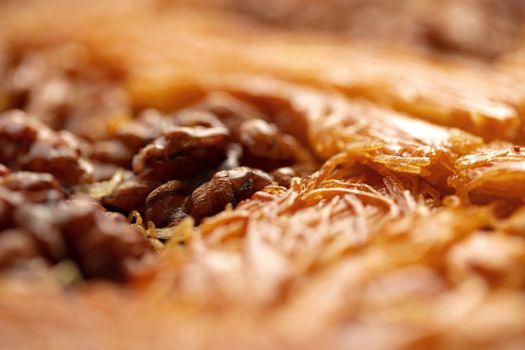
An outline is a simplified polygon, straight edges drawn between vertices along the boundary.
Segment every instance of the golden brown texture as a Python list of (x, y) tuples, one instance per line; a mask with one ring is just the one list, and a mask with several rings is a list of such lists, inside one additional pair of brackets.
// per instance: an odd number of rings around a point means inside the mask
[[(349, 96), (365, 98), (441, 125), (456, 126), (489, 139), (522, 139), (523, 133), (521, 117), (525, 92), (522, 87), (525, 77), (520, 69), (508, 71), (476, 62), (451, 62), (423, 59), (416, 55), (391, 50), (383, 51), (362, 45), (348, 46), (336, 39), (296, 34), (274, 34), (270, 31), (240, 25), (223, 27), (213, 15), (202, 15), (195, 19), (190, 13), (177, 21), (172, 17), (161, 24), (152, 23), (148, 17), (139, 19), (152, 33), (136, 32), (124, 25), (125, 33), (112, 30), (110, 36), (101, 29), (100, 37), (92, 33), (91, 38), (101, 50), (100, 56), (119, 69), (129, 69), (128, 87), (140, 103), (157, 104), (161, 107), (168, 108), (184, 102), (212, 83), (227, 81), (232, 74), (260, 74), (274, 76), (312, 85), (335, 88)], [(135, 45), (134, 51), (130, 52), (118, 44), (131, 37)], [(160, 43), (151, 42), (148, 37), (159, 36), (163, 32), (173, 33)], [(156, 44), (159, 48), (160, 55), (147, 54)], [(188, 33), (182, 29), (186, 26), (194, 26), (196, 31)], [(207, 40), (207, 47), (195, 45), (201, 40)], [(221, 41), (214, 35), (223, 31)], [(249, 40), (253, 36), (259, 39), (255, 42)], [(175, 92), (181, 100), (173, 99)], [(239, 51), (239, 47), (249, 48)], [(147, 84), (153, 80), (157, 84)]]
[(311, 31), (324, 31), (355, 40), (366, 40), (389, 46), (405, 46), (413, 50), (428, 50), (433, 53), (470, 55), (479, 59), (493, 59), (520, 46), (524, 37), (523, 20), (525, 16), (525, 7), (520, 0), (399, 0), (395, 2), (387, 0), (328, 0), (320, 2), (313, 0), (271, 0), (262, 2), (237, 0), (200, 1), (206, 6), (215, 5), (256, 19), (264, 23)]
[[(176, 107), (193, 99), (209, 87), (210, 82), (225, 81), (233, 74), (260, 74), (276, 76), (310, 84), (336, 88), (352, 97), (363, 97), (439, 124), (459, 127), (489, 139), (523, 139), (522, 121), (525, 77), (521, 69), (489, 65), (473, 61), (430, 59), (408, 52), (397, 50), (383, 50), (362, 44), (349, 45), (344, 40), (317, 34), (287, 33), (258, 27), (227, 15), (219, 15), (201, 8), (198, 15), (183, 6), (168, 6), (160, 11), (154, 7), (146, 7), (147, 1), (136, 1), (143, 6), (129, 4), (89, 6), (83, 2), (78, 4), (84, 11), (73, 11), (66, 4), (62, 11), (69, 16), (56, 16), (37, 7), (41, 14), (36, 18), (28, 16), (26, 12), (15, 7), (13, 13), (3, 25), (8, 33), (12, 32), (18, 43), (32, 45), (53, 40), (73, 41), (85, 44), (99, 60), (125, 76), (126, 86), (137, 104), (167, 108)], [(37, 29), (46, 25), (48, 29), (44, 34)], [(110, 20), (106, 18), (116, 12)]]
[[(292, 170), (302, 174), (300, 165), (322, 163), (317, 172), (288, 180), (289, 189), (273, 183), (234, 207), (232, 206), (272, 180), (267, 174), (252, 171), (263, 183), (230, 181), (233, 166), (205, 180), (187, 199), (198, 198), (197, 219), (217, 210), (209, 198), (217, 197), (225, 211), (196, 223), (188, 216), (175, 227), (154, 228), (133, 211), (136, 225), (160, 250), (158, 262), (124, 286), (82, 280), (63, 263), (50, 268), (46, 277), (30, 282), (8, 274), (0, 275), (0, 343), (9, 348), (132, 348), (318, 349), (520, 349), (525, 347), (525, 273), (522, 267), (525, 260), (525, 156), (519, 144), (523, 139), (524, 70), (519, 64), (482, 63), (468, 59), (421, 56), (415, 53), (378, 49), (319, 34), (261, 28), (243, 18), (145, 0), (128, 2), (32, 2), (25, 7), (9, 2), (0, 5), (7, 17), (0, 25), (6, 44), (6, 70), (10, 72), (17, 56), (40, 53), (45, 66), (54, 67), (46, 54), (63, 46), (81, 47), (82, 56), (58, 55), (73, 63), (94, 66), (111, 89), (126, 95), (93, 112), (99, 131), (93, 134), (77, 128), (76, 134), (96, 141), (133, 143), (118, 166), (124, 169), (130, 155), (152, 151), (160, 168), (169, 162), (162, 147), (171, 131), (194, 133), (193, 125), (163, 129), (172, 112), (208, 113), (229, 128), (262, 133), (250, 136), (243, 146), (257, 154), (285, 157), (293, 143), (300, 163)], [(84, 190), (125, 212), (147, 205), (145, 220), (161, 223), (153, 214), (171, 211), (179, 219), (183, 186), (176, 180), (177, 166), (163, 183), (146, 183), (139, 177), (145, 163), (137, 163), (135, 176), (122, 169), (108, 181), (96, 183)], [(160, 108), (151, 119), (132, 112), (144, 108)], [(90, 106), (95, 99), (73, 99), (72, 106)], [(12, 108), (14, 91), (6, 86), (6, 108)], [(265, 141), (269, 147), (254, 147), (253, 139)], [(115, 202), (115, 188), (127, 194)], [(113, 154), (109, 152), (94, 158), (101, 162)], [(272, 134), (282, 142), (271, 144)], [(38, 116), (49, 110), (36, 108)], [(156, 171), (154, 175), (166, 176), (168, 172)]]

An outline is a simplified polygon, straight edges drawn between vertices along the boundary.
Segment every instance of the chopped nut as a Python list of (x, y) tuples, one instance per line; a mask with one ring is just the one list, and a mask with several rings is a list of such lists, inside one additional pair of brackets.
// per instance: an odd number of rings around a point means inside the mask
[(174, 180), (175, 181), (170, 181), (158, 187), (150, 193), (146, 200), (145, 207), (145, 222), (152, 221), (156, 227), (165, 227), (170, 225), (174, 219), (177, 221), (185, 216), (182, 211), (184, 205), (185, 197), (183, 193), (183, 185), (181, 182)]
[(75, 136), (65, 131), (57, 132), (53, 131), (41, 123), (20, 111), (10, 111), (0, 115), (0, 162), (15, 169), (52, 173), (60, 182), (69, 185), (90, 182), (93, 178), (93, 167), (86, 159), (82, 158), (82, 145)]
[(165, 132), (153, 142), (144, 147), (133, 159), (133, 169), (135, 173), (143, 178), (153, 179), (163, 181), (172, 179), (183, 180), (195, 175), (202, 171), (215, 167), (221, 163), (224, 159), (228, 136), (228, 130), (221, 128), (205, 128), (197, 127), (193, 128), (181, 127), (173, 127)]
[(65, 194), (64, 191), (58, 182), (52, 175), (44, 173), (22, 172), (15, 172), (0, 178), (0, 185), (13, 191), (20, 192), (24, 195), (25, 200), (36, 203), (56, 200), (65, 198)]
[(159, 182), (137, 179), (133, 179), (124, 182), (117, 186), (113, 193), (102, 198), (102, 203), (108, 207), (125, 213), (129, 213), (134, 210), (137, 210), (142, 208), (149, 194), (160, 184)]
[(197, 223), (205, 217), (213, 215), (223, 210), (228, 203), (235, 205), (241, 201), (248, 198), (257, 191), (272, 183), (272, 179), (269, 175), (262, 171), (245, 167), (236, 168), (236, 169), (221, 171), (215, 174), (211, 180), (205, 183), (195, 190), (190, 197), (187, 203), (186, 212), (194, 218)]

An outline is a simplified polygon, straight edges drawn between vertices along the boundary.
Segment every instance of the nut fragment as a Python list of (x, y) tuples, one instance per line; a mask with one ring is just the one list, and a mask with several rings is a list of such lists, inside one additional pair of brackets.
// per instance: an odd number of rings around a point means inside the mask
[(52, 175), (44, 173), (24, 172), (15, 172), (0, 178), (0, 185), (13, 191), (20, 192), (24, 195), (25, 200), (36, 203), (50, 201), (64, 198), (65, 194), (64, 191), (58, 182)]
[(287, 188), (291, 186), (290, 185), (292, 178), (298, 176), (296, 170), (290, 167), (282, 167), (284, 168), (279, 168), (275, 170), (271, 173), (271, 175), (277, 183), (279, 185)]
[(134, 210), (138, 210), (142, 208), (148, 195), (159, 185), (159, 182), (150, 181), (138, 179), (132, 179), (122, 183), (110, 194), (102, 198), (102, 203), (109, 208), (120, 211), (125, 213), (129, 213)]
[(282, 134), (275, 125), (260, 119), (252, 119), (242, 123), (239, 128), (239, 137), (241, 142), (249, 151), (254, 156), (278, 160), (289, 159), (293, 157), (293, 142), (290, 136)]
[(23, 229), (9, 229), (1, 232), (0, 237), (0, 270), (11, 268), (21, 267), (25, 264), (35, 259), (41, 259), (41, 255), (35, 242), (30, 233)]
[(134, 155), (133, 151), (122, 142), (118, 140), (102, 140), (93, 144), (93, 150), (92, 159), (102, 162), (107, 163), (118, 165), (126, 168), (130, 168), (132, 159)]
[(297, 161), (296, 157), (297, 149), (300, 147), (297, 141), (291, 136), (280, 132), (276, 125), (267, 122), (261, 119), (254, 119), (243, 122), (240, 126), (238, 132), (239, 141), (244, 149), (242, 163), (245, 165), (262, 169), (268, 171), (277, 168), (291, 165)]
[(133, 274), (140, 263), (153, 250), (151, 246), (141, 234), (129, 224), (125, 217), (119, 214), (104, 212), (99, 206), (88, 200), (78, 199), (73, 201), (60, 203), (57, 207), (54, 222), (60, 229), (67, 247), (69, 256), (76, 262), (85, 277), (90, 278), (106, 278), (118, 281), (124, 281), (129, 275)]
[(225, 151), (229, 134), (227, 130), (222, 128), (208, 128), (196, 127), (192, 128), (182, 127), (172, 127), (164, 133), (153, 142), (144, 147), (133, 159), (133, 168), (134, 172), (144, 178), (152, 179), (163, 181), (172, 179), (183, 180), (195, 175), (204, 170), (217, 166), (225, 157)]
[(209, 95), (195, 107), (199, 110), (203, 110), (213, 114), (215, 116), (231, 130), (237, 129), (242, 122), (252, 119), (264, 119), (265, 117), (261, 111), (253, 105), (226, 93), (217, 92), (209, 94)]
[(228, 203), (235, 205), (239, 202), (248, 198), (257, 191), (272, 183), (271, 177), (263, 171), (246, 167), (240, 167), (235, 169), (222, 171), (215, 174), (211, 180), (198, 187), (192, 194), (188, 200), (186, 208), (186, 212), (194, 218), (197, 223), (205, 217), (213, 215), (223, 210)]
[(92, 181), (93, 167), (89, 162), (82, 157), (82, 144), (75, 136), (65, 131), (55, 132), (31, 117), (20, 111), (11, 111), (0, 114), (0, 162), (12, 168), (16, 169), (51, 173), (62, 183), (70, 185)]
[(150, 193), (146, 200), (145, 207), (145, 218), (146, 222), (151, 221), (158, 227), (163, 227), (170, 226), (171, 223), (180, 221), (185, 215), (182, 210), (185, 201), (185, 197), (183, 193), (183, 185), (180, 181), (172, 180), (158, 187)]

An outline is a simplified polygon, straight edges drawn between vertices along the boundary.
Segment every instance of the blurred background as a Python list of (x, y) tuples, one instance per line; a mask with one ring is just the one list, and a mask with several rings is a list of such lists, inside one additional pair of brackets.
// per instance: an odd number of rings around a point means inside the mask
[[(110, 8), (114, 15), (119, 13), (124, 14), (134, 8), (164, 10), (176, 7), (188, 7), (198, 11), (222, 11), (235, 14), (264, 26), (302, 31), (314, 32), (343, 37), (349, 40), (365, 41), (382, 45), (407, 47), (428, 52), (465, 55), (485, 60), (494, 60), (524, 45), (525, 1), (517, 0), (330, 0), (323, 1), (307, 0), (149, 0), (112, 1), (110, 5), (102, 1), (75, 1), (74, 5), (61, 0), (40, 1), (30, 0), (24, 2), (24, 7), (19, 6), (19, 1), (11, 0), (3, 0), (0, 5), (3, 12), (9, 15), (9, 9), (16, 8), (30, 12), (35, 16), (42, 14), (42, 8), (55, 9), (57, 20), (61, 11), (70, 9), (74, 17), (87, 10), (79, 11), (88, 5), (90, 13), (95, 8)], [(34, 9), (30, 7), (39, 3)]]
[(443, 53), (462, 54), (488, 60), (494, 59), (523, 45), (525, 22), (525, 2), (520, 0), (401, 0), (397, 1), (381, 0), (270, 0), (266, 1), (250, 0), (215, 0), (201, 2), (202, 6), (211, 5), (249, 17), (267, 25), (322, 32), (344, 36), (350, 39), (373, 41), (385, 45), (404, 45), (420, 49)]

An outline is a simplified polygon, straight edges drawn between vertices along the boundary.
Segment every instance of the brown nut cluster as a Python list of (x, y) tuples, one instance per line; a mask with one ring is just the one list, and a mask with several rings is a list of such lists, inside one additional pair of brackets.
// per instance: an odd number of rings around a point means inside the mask
[(140, 114), (136, 119), (128, 121), (116, 127), (116, 128), (109, 137), (98, 140), (93, 144), (93, 159), (100, 162), (114, 164), (118, 166), (130, 169), (134, 155), (142, 148), (159, 136), (169, 121), (170, 120), (154, 110), (147, 110)]
[(0, 89), (4, 93), (6, 108), (24, 110), (46, 125), (54, 130), (67, 130), (80, 137), (92, 140), (97, 140), (107, 135), (106, 122), (115, 116), (129, 111), (129, 102), (127, 96), (115, 81), (114, 77), (89, 62), (88, 55), (84, 47), (77, 45), (67, 45), (45, 50), (31, 50), (27, 52), (21, 52), (13, 47), (11, 55), (7, 55), (4, 69), (0, 83)]
[(189, 198), (186, 206), (185, 211), (194, 218), (197, 223), (204, 218), (218, 213), (224, 209), (228, 203), (235, 205), (241, 201), (249, 198), (256, 192), (271, 184), (273, 181), (272, 177), (263, 171), (246, 167), (242, 167), (234, 169), (221, 171), (215, 174), (210, 181), (206, 182), (195, 190)]
[[(83, 278), (126, 281), (149, 261), (153, 248), (142, 230), (130, 224), (124, 215), (136, 211), (140, 213), (146, 226), (152, 223), (158, 228), (174, 226), (187, 216), (192, 216), (197, 224), (206, 218), (251, 197), (254, 193), (273, 183), (288, 186), (297, 166), (304, 160), (300, 155), (303, 150), (293, 137), (282, 132), (257, 109), (247, 103), (227, 95), (215, 95), (192, 107), (169, 115), (152, 110), (143, 111), (134, 119), (127, 117), (119, 121), (104, 133), (77, 136), (67, 131), (54, 131), (56, 119), (48, 124), (47, 117), (14, 110), (0, 114), (0, 272), (34, 273), (47, 270), (62, 262), (72, 262)], [(78, 191), (93, 186), (108, 188), (95, 200), (77, 195)], [(61, 128), (76, 121), (63, 118), (59, 123)], [(35, 101), (37, 92), (31, 91), (27, 97)], [(21, 98), (19, 102), (24, 109), (29, 102)], [(114, 174), (125, 174), (116, 182)]]
[(22, 170), (53, 174), (63, 185), (73, 185), (93, 181), (93, 168), (89, 161), (83, 157), (83, 147), (81, 141), (67, 131), (55, 132), (37, 120), (21, 111), (14, 110), (0, 114), (0, 162), (14, 170)]
[(93, 200), (86, 198), (67, 198), (64, 190), (52, 175), (44, 173), (22, 172), (13, 172), (0, 177), (0, 270), (22, 270), (27, 273), (43, 266), (52, 266), (63, 261), (73, 261), (84, 278), (100, 278), (118, 281), (124, 281), (136, 272), (152, 251), (152, 247), (139, 231), (129, 224), (126, 218), (120, 214), (107, 212)]
[[(250, 104), (224, 94), (214, 94), (191, 108), (166, 116), (152, 110), (142, 113), (137, 119), (121, 125), (112, 137), (94, 144), (94, 157), (97, 161), (111, 163), (132, 170), (134, 175), (119, 184), (112, 193), (103, 197), (102, 202), (107, 208), (128, 214), (135, 209), (144, 216), (145, 222), (152, 222), (157, 227), (174, 226), (189, 214), (198, 223), (204, 218), (222, 211), (228, 203), (235, 205), (274, 181), (288, 188), (292, 177), (307, 174), (306, 170), (298, 172), (296, 168), (309, 161), (304, 155), (308, 153), (293, 136), (284, 133), (274, 124), (266, 120), (264, 114)], [(133, 157), (132, 164), (128, 166), (131, 154)], [(264, 172), (274, 171), (271, 176)]]
[(74, 260), (85, 278), (105, 278), (120, 281), (124, 281), (128, 276), (132, 275), (141, 264), (153, 250), (151, 245), (135, 228), (131, 226), (125, 217), (120, 214), (105, 212), (99, 205), (87, 200), (74, 200), (70, 202), (60, 202), (56, 208), (56, 218), (52, 221), (60, 230), (70, 258)]
[(34, 203), (42, 203), (59, 200), (65, 198), (65, 192), (58, 181), (51, 175), (46, 173), (22, 172), (13, 172), (0, 177), (0, 186), (12, 191), (21, 193), (24, 197), (25, 200)]

